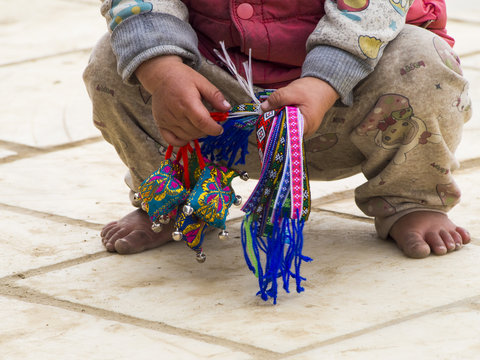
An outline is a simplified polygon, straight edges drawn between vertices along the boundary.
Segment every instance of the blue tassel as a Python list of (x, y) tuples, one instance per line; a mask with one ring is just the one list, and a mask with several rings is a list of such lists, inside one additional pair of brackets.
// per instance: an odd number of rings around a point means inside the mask
[[(259, 289), (257, 295), (260, 295), (263, 300), (273, 299), (273, 303), (276, 304), (278, 293), (278, 278), (282, 279), (284, 290), (289, 293), (289, 286), (290, 278), (295, 279), (296, 285), (296, 291), (299, 293), (305, 290), (300, 284), (307, 279), (300, 275), (301, 262), (310, 262), (312, 259), (302, 254), (303, 246), (303, 229), (305, 221), (301, 219), (292, 219), (280, 217), (281, 212), (277, 211), (274, 221), (273, 233), (264, 240), (259, 231), (260, 224), (251, 220), (252, 214), (247, 214), (242, 222), (241, 233), (242, 245), (247, 265), (252, 272), (258, 277)], [(263, 268), (260, 250), (265, 254), (265, 265)]]
[[(257, 115), (237, 118), (230, 118), (222, 125), (224, 129), (223, 135), (217, 136), (209, 136), (200, 140), (202, 143), (202, 154), (212, 161), (227, 161), (227, 167), (239, 164), (245, 164), (248, 151), (248, 139), (255, 127), (255, 122), (258, 117)], [(235, 160), (239, 157), (237, 161)]]

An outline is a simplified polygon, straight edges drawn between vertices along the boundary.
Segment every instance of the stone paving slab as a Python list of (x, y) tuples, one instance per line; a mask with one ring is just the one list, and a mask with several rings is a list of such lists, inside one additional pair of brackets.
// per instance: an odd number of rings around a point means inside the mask
[(9, 149), (4, 148), (0, 146), (0, 159), (15, 155), (17, 154), (17, 152), (9, 150)]
[(100, 1), (85, 1), (49, 0), (47, 5), (43, 0), (28, 0), (28, 6), (22, 7), (20, 12), (17, 2), (11, 1), (3, 2), (0, 17), (0, 46), (2, 53), (0, 60), (0, 66), (32, 59), (68, 52), (91, 48), (95, 42), (107, 29), (106, 23), (100, 13)]
[(466, 22), (470, 22), (472, 24), (480, 25), (478, 15), (480, 12), (480, 3), (475, 0), (458, 0), (450, 1), (446, 1), (448, 17), (453, 21), (457, 21), (458, 20)]
[(206, 359), (224, 359), (241, 360), (252, 359), (247, 354), (217, 345), (210, 344), (183, 336), (179, 336), (101, 318), (52, 306), (33, 304), (10, 299), (0, 296), (0, 315), (2, 322), (0, 329), (0, 338), (1, 358), (7, 360), (49, 360), (53, 359), (72, 360), (86, 359), (91, 360), (122, 360), (173, 359), (177, 360)]
[[(473, 55), (471, 56), (466, 56), (461, 58), (461, 64), (464, 69), (480, 71), (480, 55)], [(479, 27), (479, 33), (480, 31), (480, 25)], [(477, 93), (478, 95), (478, 91), (477, 89)]]
[(417, 317), (401, 323), (395, 323), (367, 334), (358, 336), (332, 345), (328, 345), (286, 358), (286, 360), (309, 360), (314, 359), (318, 360), (327, 359), (364, 360), (379, 359), (402, 360), (406, 358), (428, 360), (451, 360), (455, 359), (470, 360), (478, 360), (480, 351), (480, 344), (478, 337), (480, 330), (480, 304), (477, 298), (474, 302), (467, 301), (458, 306), (442, 308), (430, 314)]
[[(460, 57), (466, 54), (477, 53), (480, 49), (480, 44), (478, 41), (478, 31), (475, 31), (471, 23), (460, 21), (452, 21), (447, 24), (447, 28), (448, 34), (452, 36), (455, 40), (454, 49)], [(480, 28), (480, 21), (477, 26)]]
[[(430, 257), (421, 261), (409, 259), (403, 256), (393, 243), (382, 241), (376, 238), (372, 223), (344, 219), (314, 212), (305, 229), (305, 254), (314, 257), (314, 262), (303, 266), (303, 275), (307, 277), (304, 293), (280, 294), (278, 305), (273, 306), (254, 296), (257, 287), (255, 278), (246, 268), (238, 238), (239, 226), (229, 228), (234, 239), (224, 244), (215, 238), (208, 238), (203, 249), (207, 252), (207, 263), (199, 265), (194, 259), (193, 253), (182, 244), (171, 243), (159, 249), (133, 256), (112, 256), (17, 281), (17, 285), (39, 291), (54, 298), (116, 312), (147, 320), (160, 322), (176, 327), (280, 353), (299, 352), (304, 348), (389, 321), (406, 317), (473, 296), (480, 295), (480, 284), (476, 279), (480, 246), (468, 245), (462, 251), (443, 257)], [(431, 279), (443, 279), (437, 283)]]
[(42, 212), (100, 224), (119, 218), (131, 210), (126, 186), (123, 181), (123, 176), (125, 169), (116, 155), (112, 146), (103, 141), (95, 143), (61, 151), (54, 152), (0, 165), (1, 172), (0, 185), (2, 189), (8, 189), (2, 196), (0, 202), (10, 205)]
[(0, 67), (0, 76), (2, 83), (0, 90), (0, 106), (2, 113), (0, 120), (0, 138), (7, 141), (37, 147), (45, 147), (68, 143), (91, 137), (100, 136), (100, 132), (93, 126), (91, 103), (82, 80), (82, 73), (88, 61), (89, 53), (85, 52), (78, 54), (70, 54), (17, 65), (14, 72), (11, 67)]
[(2, 231), (0, 238), (0, 278), (9, 275), (78, 258), (86, 255), (105, 251), (98, 238), (98, 228), (93, 229), (88, 227), (63, 223), (57, 219), (53, 221), (50, 216), (43, 214), (37, 214), (25, 212), (16, 212), (1, 207), (0, 227)]

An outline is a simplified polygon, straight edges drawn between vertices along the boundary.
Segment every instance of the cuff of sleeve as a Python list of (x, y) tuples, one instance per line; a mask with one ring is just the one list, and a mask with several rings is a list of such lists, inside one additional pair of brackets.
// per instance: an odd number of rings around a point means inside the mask
[(147, 60), (154, 57), (164, 55), (177, 55), (183, 58), (183, 61), (188, 65), (195, 68), (199, 65), (201, 56), (198, 50), (198, 42), (196, 34), (189, 24), (171, 15), (156, 13), (148, 13), (130, 17), (118, 25), (112, 34), (111, 41), (113, 51), (117, 58), (117, 68), (118, 72), (125, 82), (135, 84), (139, 82), (133, 75), (138, 66)]
[(353, 88), (363, 79), (373, 71), (372, 67), (362, 60), (343, 50), (330, 46), (322, 45), (314, 48), (308, 53), (302, 68), (302, 77), (315, 77), (323, 80), (329, 83), (337, 92), (340, 96), (342, 102), (349, 107), (353, 102)]

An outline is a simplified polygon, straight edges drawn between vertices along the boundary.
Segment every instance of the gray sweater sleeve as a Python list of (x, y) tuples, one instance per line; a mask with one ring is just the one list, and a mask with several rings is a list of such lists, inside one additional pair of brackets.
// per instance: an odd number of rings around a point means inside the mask
[(405, 16), (413, 0), (379, 0), (366, 2), (362, 8), (356, 9), (348, 6), (343, 2), (325, 1), (325, 16), (321, 19), (313, 33), (309, 37), (307, 41), (307, 56), (302, 69), (302, 77), (309, 76), (316, 77), (328, 82), (339, 94), (342, 102), (346, 105), (351, 105), (353, 101), (353, 90), (358, 83), (372, 72), (383, 54), (384, 47), (398, 35), (405, 23)]
[(200, 54), (198, 50), (198, 42), (196, 34), (189, 24), (171, 15), (156, 13), (147, 13), (131, 17), (118, 25), (112, 33), (111, 42), (113, 51), (117, 58), (117, 69), (122, 78), (128, 82), (133, 83), (137, 81), (133, 75), (138, 66), (147, 60), (154, 57), (164, 55), (177, 55), (183, 58), (184, 62), (194, 68), (198, 66), (200, 61)]
[(117, 58), (117, 71), (127, 83), (138, 83), (134, 73), (140, 64), (153, 57), (164, 55), (177, 55), (183, 58), (184, 62), (194, 68), (200, 64), (200, 54), (198, 50), (198, 42), (196, 34), (188, 22), (188, 10), (181, 0), (152, 0), (148, 1), (128, 0), (119, 1), (111, 0), (102, 0), (101, 12), (107, 22), (109, 30), (112, 32), (111, 39), (112, 48)]

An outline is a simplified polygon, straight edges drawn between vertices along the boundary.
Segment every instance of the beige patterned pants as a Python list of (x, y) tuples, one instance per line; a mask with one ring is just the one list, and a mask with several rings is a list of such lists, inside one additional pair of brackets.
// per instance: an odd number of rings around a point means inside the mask
[[(453, 154), (460, 141), (463, 124), (472, 116), (467, 81), (463, 78), (457, 56), (443, 40), (427, 30), (407, 25), (397, 38), (388, 45), (375, 71), (360, 83), (354, 91), (354, 104), (350, 108), (339, 104), (328, 112), (316, 134), (306, 141), (306, 147), (310, 179), (329, 180), (339, 179), (362, 171), (367, 181), (355, 190), (355, 202), (366, 215), (374, 217), (379, 237), (386, 238), (393, 223), (403, 215), (415, 211), (428, 209), (433, 211), (446, 212), (460, 200), (460, 192), (451, 174), (459, 165)], [(150, 95), (139, 85), (126, 85), (116, 71), (116, 59), (111, 49), (109, 35), (105, 35), (96, 46), (84, 74), (84, 79), (93, 104), (93, 121), (106, 140), (114, 146), (118, 154), (130, 171), (129, 187), (133, 190), (159, 166), (167, 145), (161, 137), (152, 117)], [(217, 66), (204, 61), (199, 71), (221, 90), (232, 105), (249, 101), (234, 79)], [(261, 168), (253, 140), (245, 170), (255, 177)]]

